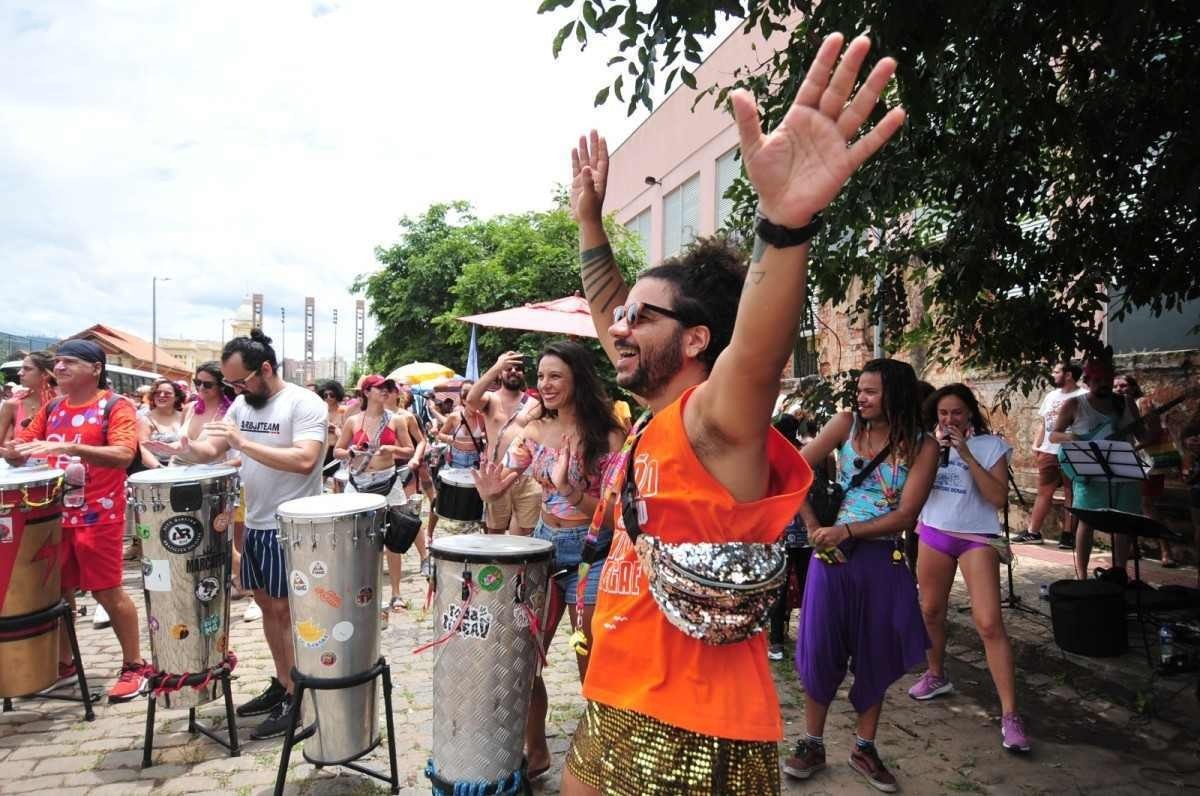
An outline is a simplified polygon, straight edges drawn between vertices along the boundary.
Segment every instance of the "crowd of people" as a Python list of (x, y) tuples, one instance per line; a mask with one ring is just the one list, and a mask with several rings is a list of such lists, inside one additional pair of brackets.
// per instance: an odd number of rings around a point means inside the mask
[[(847, 672), (857, 726), (847, 745), (849, 766), (879, 791), (899, 788), (876, 746), (884, 697), (915, 666), (926, 665), (907, 693), (921, 702), (954, 692), (945, 666), (946, 616), (951, 584), (961, 570), (998, 699), (1003, 748), (1028, 753), (1031, 744), (1018, 708), (1013, 653), (1001, 613), (1000, 567), (1011, 554), (999, 514), (1008, 501), (1012, 446), (992, 431), (976, 394), (965, 384), (923, 385), (910, 365), (887, 358), (865, 363), (853, 405), (817, 429), (808, 417), (777, 416), (778, 386), (803, 306), (808, 243), (821, 227), (820, 212), (903, 124), (903, 110), (893, 109), (858, 137), (896, 65), (884, 57), (854, 91), (870, 42), (832, 35), (823, 43), (789, 113), (771, 134), (763, 134), (752, 95), (732, 94), (744, 165), (760, 201), (756, 243), (749, 265), (727, 240), (704, 240), (625, 284), (601, 221), (608, 168), (607, 143), (593, 131), (572, 152), (571, 210), (580, 228), (581, 283), (618, 381), (646, 409), (636, 423), (609, 398), (587, 348), (569, 340), (547, 343), (535, 361), (536, 389), (526, 381), (527, 358), (507, 351), (453, 402), (422, 401), (385, 376), (365, 376), (351, 397), (334, 381), (302, 387), (283, 381), (270, 339), (257, 330), (228, 342), (219, 361), (199, 366), (191, 385), (161, 379), (129, 401), (106, 390), (104, 350), (77, 339), (24, 359), (21, 393), (0, 410), (0, 443), (11, 466), (36, 458), (78, 456), (88, 470), (85, 506), (64, 511), (64, 591), (88, 590), (108, 612), (124, 661), (110, 699), (132, 699), (146, 687), (135, 608), (121, 587), (126, 469), (228, 461), (240, 466), (244, 514), (236, 527), (239, 586), (253, 595), (276, 672), (267, 689), (237, 708), (240, 716), (264, 716), (251, 738), (282, 736), (291, 722), (293, 645), (284, 553), (277, 538), (276, 509), (287, 500), (333, 489), (437, 499), (434, 471), (440, 465), (471, 470), (483, 505), (484, 531), (529, 535), (552, 543), (555, 563), (544, 641), (548, 648), (565, 613), (587, 706), (567, 753), (563, 793), (778, 793), (781, 774), (807, 781), (827, 766), (827, 715)], [(1066, 507), (1107, 505), (1107, 494), (1063, 476), (1057, 446), (1098, 432), (1135, 435), (1145, 446), (1163, 443), (1162, 424), (1134, 421), (1154, 410), (1130, 375), (1115, 378), (1110, 361), (1096, 356), (1080, 367), (1057, 365), (1037, 436), (1038, 495), (1021, 543), (1038, 543), (1058, 486), (1066, 487)], [(791, 610), (799, 608), (794, 668), (805, 690), (804, 731), (782, 762), (783, 724), (770, 661), (782, 659)], [(535, 679), (524, 740), (530, 777), (549, 769), (546, 683)], [(1116, 490), (1119, 508), (1153, 513), (1162, 479)], [(1094, 530), (1082, 525), (1073, 533), (1065, 513), (1061, 544), (1074, 548), (1077, 576), (1086, 577)], [(402, 612), (400, 557), (388, 555), (393, 612)], [(425, 575), (436, 510), (415, 541)], [(1200, 422), (1183, 431), (1191, 462), (1200, 454)], [(1116, 544), (1113, 569), (1122, 572), (1129, 550)], [(71, 656), (64, 650), (59, 674), (71, 675)]]

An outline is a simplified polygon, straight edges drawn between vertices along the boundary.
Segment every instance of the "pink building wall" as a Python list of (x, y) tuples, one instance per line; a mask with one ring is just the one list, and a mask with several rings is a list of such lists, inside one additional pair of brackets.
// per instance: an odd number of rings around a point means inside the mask
[[(705, 97), (692, 109), (697, 92), (679, 83), (677, 89), (623, 142), (610, 152), (609, 184), (605, 212), (615, 213), (619, 223), (626, 224), (647, 208), (651, 210), (651, 246), (647, 257), (651, 264), (663, 259), (663, 198), (697, 173), (700, 177), (698, 236), (711, 235), (716, 229), (716, 160), (738, 144), (736, 126), (727, 110), (713, 108), (713, 96)], [(776, 32), (766, 41), (758, 31), (743, 36), (739, 27), (727, 37), (696, 71), (697, 86), (701, 90), (715, 83), (726, 85), (733, 81), (733, 73), (738, 67), (758, 65), (776, 49), (786, 45), (786, 34)], [(661, 180), (661, 185), (646, 185), (646, 176)]]

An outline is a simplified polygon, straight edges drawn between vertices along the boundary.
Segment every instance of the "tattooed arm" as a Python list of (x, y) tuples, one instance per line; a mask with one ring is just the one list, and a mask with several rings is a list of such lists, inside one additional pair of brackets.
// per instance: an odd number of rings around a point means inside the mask
[(609, 329), (613, 309), (625, 302), (629, 289), (617, 265), (603, 225), (602, 212), (609, 161), (606, 141), (593, 130), (590, 134), (590, 140), (581, 136), (578, 148), (572, 150), (572, 170), (571, 203), (572, 213), (580, 227), (581, 277), (584, 290), (599, 339), (611, 361), (615, 364), (617, 356)]

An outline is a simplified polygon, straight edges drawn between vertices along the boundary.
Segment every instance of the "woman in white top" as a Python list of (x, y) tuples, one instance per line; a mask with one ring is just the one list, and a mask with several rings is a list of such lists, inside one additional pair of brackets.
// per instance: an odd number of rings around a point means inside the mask
[[(139, 422), (139, 442), (151, 441), (171, 445), (177, 444), (184, 432), (184, 414), (183, 407), (185, 396), (180, 387), (171, 380), (160, 378), (153, 383), (151, 392), (152, 408)], [(147, 468), (166, 466), (171, 458), (169, 454), (154, 454), (143, 444), (140, 449), (143, 463)]]
[(935, 482), (918, 520), (919, 550), (917, 573), (922, 613), (931, 644), (927, 653), (928, 669), (908, 693), (914, 699), (925, 700), (954, 691), (943, 666), (946, 641), (945, 625), (949, 595), (957, 568), (961, 568), (971, 601), (972, 616), (985, 649), (987, 663), (998, 692), (1002, 709), (1003, 748), (1026, 753), (1030, 748), (1021, 717), (1017, 714), (1013, 652), (1001, 615), (999, 565), (1008, 554), (997, 513), (1007, 499), (1007, 468), (1012, 446), (990, 432), (974, 395), (967, 386), (955, 383), (938, 389), (925, 404), (927, 425), (935, 425), (942, 450)]

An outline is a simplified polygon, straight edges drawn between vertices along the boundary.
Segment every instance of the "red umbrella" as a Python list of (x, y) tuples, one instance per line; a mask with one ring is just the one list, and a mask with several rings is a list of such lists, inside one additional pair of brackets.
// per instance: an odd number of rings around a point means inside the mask
[(533, 303), (513, 308), (475, 315), (459, 317), (461, 321), (487, 326), (595, 338), (597, 335), (586, 299), (577, 295), (549, 301)]

